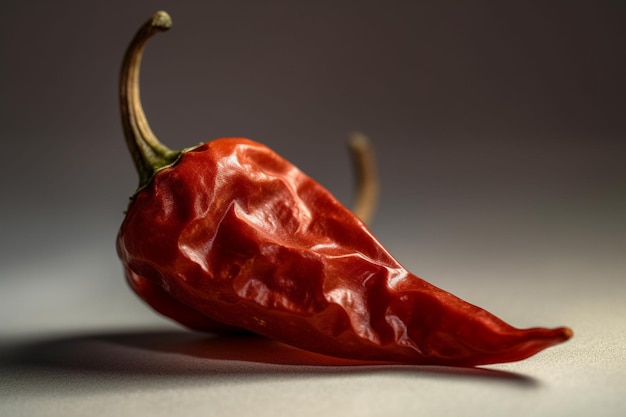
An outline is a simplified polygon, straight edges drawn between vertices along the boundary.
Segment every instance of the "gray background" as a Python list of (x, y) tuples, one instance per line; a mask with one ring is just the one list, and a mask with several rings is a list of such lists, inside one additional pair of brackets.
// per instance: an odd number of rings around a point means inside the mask
[(3, 6), (0, 128), (4, 154), (0, 177), (2, 192), (2, 266), (40, 259), (53, 251), (113, 235), (137, 180), (122, 138), (117, 105), (117, 75), (123, 51), (139, 23), (157, 9), (166, 8), (174, 18), (174, 30), (152, 40), (145, 55), (142, 77), (144, 107), (158, 137), (174, 149), (225, 136), (246, 136), (267, 144), (321, 182), (348, 204), (353, 180), (344, 144), (347, 133), (356, 129), (367, 133), (375, 143), (381, 168), (382, 190), (380, 213), (373, 227), (382, 235), (402, 235), (427, 247), (449, 239), (461, 254), (481, 243), (490, 249), (515, 254), (517, 245), (533, 242), (535, 256), (562, 255), (581, 247), (600, 256), (616, 250), (624, 229), (626, 155), (624, 19), (626, 8), (623, 2), (411, 2), (336, 1), (298, 2), (134, 2), (24, 1)]
[[(118, 115), (117, 80), (122, 54), (136, 29), (156, 10), (165, 9), (173, 16), (174, 29), (151, 40), (142, 66), (142, 96), (145, 110), (157, 137), (174, 149), (225, 136), (246, 136), (269, 145), (327, 187), (348, 205), (352, 197), (352, 174), (344, 142), (349, 132), (358, 129), (370, 136), (376, 148), (382, 180), (381, 204), (372, 228), (381, 241), (413, 272), (521, 326), (570, 324), (577, 333), (575, 340), (554, 350), (576, 363), (592, 352), (598, 380), (584, 376), (604, 389), (598, 400), (580, 405), (587, 386), (578, 386), (563, 397), (545, 394), (543, 411), (554, 414), (557, 400), (569, 402), (568, 414), (604, 403), (608, 415), (625, 409), (614, 390), (625, 382), (616, 375), (624, 370), (624, 320), (626, 224), (626, 87), (626, 3), (617, 1), (498, 2), (338, 1), (304, 2), (280, 1), (106, 1), (22, 1), (3, 5), (0, 45), (0, 133), (3, 149), (0, 171), (0, 329), (7, 346), (29, 338), (106, 329), (170, 326), (148, 310), (126, 288), (114, 248), (115, 235), (138, 180), (125, 147)], [(54, 381), (34, 372), (20, 379), (7, 372), (3, 394), (24, 390), (25, 395), (48, 393)], [(68, 390), (101, 390), (100, 375), (111, 370), (101, 366), (89, 384), (70, 379)], [(31, 413), (48, 403), (31, 403), (31, 410), (17, 397), (6, 403), (9, 411)], [(364, 389), (369, 383), (350, 379), (343, 387)], [(65, 340), (70, 347), (59, 356), (67, 360), (77, 345)], [(449, 407), (442, 387), (440, 408), (429, 408), (431, 412)], [(523, 373), (552, 369), (540, 362)], [(66, 370), (57, 354), (52, 360), (63, 376)], [(312, 410), (317, 400), (297, 397)], [(104, 385), (115, 394), (128, 386)], [(514, 396), (509, 402), (513, 408), (525, 402)], [(27, 363), (45, 352), (35, 348)], [(337, 388), (332, 385), (320, 395), (331, 395)], [(482, 405), (464, 411), (486, 412)], [(17, 362), (4, 358), (14, 370)]]

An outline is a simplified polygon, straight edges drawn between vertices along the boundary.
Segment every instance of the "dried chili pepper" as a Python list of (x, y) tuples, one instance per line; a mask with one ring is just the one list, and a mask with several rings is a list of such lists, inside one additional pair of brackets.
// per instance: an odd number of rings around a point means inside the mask
[(161, 144), (151, 132), (140, 103), (138, 84), (140, 60), (148, 37), (171, 26), (169, 15), (160, 11), (140, 29), (125, 55), (121, 79), (121, 103), (125, 136), (140, 176), (140, 188), (132, 198), (118, 236), (117, 247), (130, 286), (155, 310), (193, 329), (212, 331), (247, 330), (306, 350), (339, 357), (421, 364), (435, 364), (467, 366), (521, 360), (572, 336), (569, 328), (516, 329), (488, 312), (434, 286), (406, 270), (378, 242), (363, 221), (336, 200), (326, 189), (262, 144), (240, 138), (219, 139), (182, 151), (172, 151)]

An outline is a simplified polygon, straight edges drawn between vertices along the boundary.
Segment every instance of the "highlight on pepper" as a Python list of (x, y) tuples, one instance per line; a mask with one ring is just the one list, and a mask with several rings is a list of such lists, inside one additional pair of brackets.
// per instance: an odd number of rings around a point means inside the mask
[(265, 145), (243, 138), (222, 138), (176, 152), (161, 144), (149, 127), (139, 97), (139, 71), (142, 54), (150, 36), (171, 28), (171, 18), (164, 12), (158, 12), (138, 30), (124, 57), (120, 79), (120, 105), (126, 141), (140, 178), (138, 191), (133, 195), (117, 238), (117, 249), (129, 285), (151, 308), (193, 330), (224, 333), (248, 331), (312, 352), (343, 358), (413, 364), (471, 366), (522, 360), (573, 336), (568, 327), (517, 329), (490, 313), (434, 286), (404, 268), (379, 242), (365, 223), (373, 213), (378, 187), (371, 149), (362, 135), (353, 141), (358, 186), (354, 213), (338, 201), (329, 191)]

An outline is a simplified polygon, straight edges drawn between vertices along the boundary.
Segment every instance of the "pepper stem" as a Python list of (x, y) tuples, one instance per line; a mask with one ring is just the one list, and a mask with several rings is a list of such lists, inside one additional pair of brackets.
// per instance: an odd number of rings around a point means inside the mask
[(122, 65), (120, 76), (120, 99), (122, 123), (127, 144), (140, 178), (139, 188), (145, 186), (157, 170), (173, 163), (179, 157), (180, 152), (169, 149), (158, 140), (152, 131), (145, 116), (141, 103), (139, 89), (139, 74), (142, 55), (149, 38), (155, 34), (169, 29), (173, 25), (170, 17), (165, 11), (159, 11), (152, 16), (138, 31), (128, 47)]
[(364, 134), (358, 132), (354, 132), (350, 134), (348, 143), (351, 154), (356, 175), (356, 191), (353, 203), (352, 212), (366, 224), (370, 224), (375, 212), (378, 201), (379, 191), (379, 183), (377, 169), (373, 149), (369, 140)]

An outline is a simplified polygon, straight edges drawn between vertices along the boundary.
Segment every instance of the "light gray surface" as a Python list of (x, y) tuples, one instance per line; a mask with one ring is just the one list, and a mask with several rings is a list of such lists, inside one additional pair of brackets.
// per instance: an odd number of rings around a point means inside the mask
[[(592, 413), (605, 416), (621, 416), (626, 408), (622, 390), (626, 381), (624, 278), (626, 266), (623, 260), (603, 265), (581, 261), (533, 263), (510, 272), (510, 262), (495, 262), (485, 255), (479, 261), (483, 266), (469, 272), (462, 266), (439, 259), (432, 260), (425, 266), (449, 276), (463, 277), (464, 282), (450, 280), (449, 285), (518, 325), (570, 325), (577, 332), (572, 340), (520, 363), (496, 365), (479, 369), (355, 365), (303, 353), (256, 338), (213, 338), (184, 331), (154, 315), (129, 293), (119, 277), (110, 277), (120, 270), (105, 243), (70, 252), (36, 267), (11, 272), (17, 282), (3, 288), (0, 312), (5, 325), (0, 350), (0, 416), (77, 415), (231, 415), (268, 416), (296, 413), (305, 416), (383, 415), (402, 416), (409, 414), (491, 416), (510, 415), (583, 416)], [(49, 279), (33, 287), (27, 282), (43, 274)], [(506, 275), (506, 282), (494, 286), (488, 278)], [(407, 256), (414, 248), (404, 245), (400, 255)], [(407, 263), (414, 270), (420, 269), (416, 262)]]
[[(0, 416), (77, 415), (408, 415), (623, 415), (626, 410), (626, 318), (626, 165), (624, 17), (626, 10), (619, 2), (550, 2), (543, 4), (488, 2), (383, 2), (342, 0), (311, 2), (126, 2), (30, 1), (3, 4), (0, 80), (0, 125), (4, 157), (0, 169)], [(159, 138), (175, 149), (220, 136), (244, 135), (268, 144), (349, 203), (351, 176), (343, 139), (354, 128), (366, 132), (375, 143), (382, 174), (382, 201), (372, 229), (393, 254), (413, 272), (519, 326), (572, 326), (574, 339), (523, 362), (472, 370), (401, 366), (350, 366), (253, 339), (212, 339), (186, 332), (148, 310), (126, 287), (114, 249), (115, 236), (137, 179), (123, 143), (116, 98), (117, 74), (123, 51), (139, 24), (161, 7), (174, 18), (174, 30), (153, 40), (146, 53), (142, 83), (145, 110)]]

